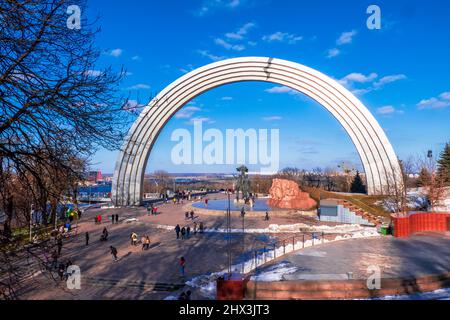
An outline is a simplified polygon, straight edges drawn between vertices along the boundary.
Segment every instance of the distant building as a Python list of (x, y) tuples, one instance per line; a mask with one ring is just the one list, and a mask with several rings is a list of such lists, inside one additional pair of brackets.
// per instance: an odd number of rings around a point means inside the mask
[(103, 180), (102, 173), (101, 171), (89, 171), (88, 173), (87, 180), (88, 182), (93, 183), (97, 183)]

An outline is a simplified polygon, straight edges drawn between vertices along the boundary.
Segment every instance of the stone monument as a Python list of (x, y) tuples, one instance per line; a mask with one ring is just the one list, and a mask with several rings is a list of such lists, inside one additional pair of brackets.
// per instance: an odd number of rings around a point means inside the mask
[(271, 187), (269, 191), (270, 197), (268, 203), (270, 206), (285, 209), (293, 209), (308, 210), (312, 208), (317, 205), (316, 201), (311, 198), (308, 193), (301, 191), (297, 183), (293, 181), (282, 179), (274, 179)]

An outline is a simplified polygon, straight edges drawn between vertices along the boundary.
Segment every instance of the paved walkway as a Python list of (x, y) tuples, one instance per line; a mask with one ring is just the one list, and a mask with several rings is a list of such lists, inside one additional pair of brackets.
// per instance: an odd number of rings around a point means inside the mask
[[(159, 207), (160, 216), (147, 216), (145, 208), (136, 208), (100, 209), (90, 210), (84, 214), (78, 226), (78, 236), (69, 242), (65, 242), (62, 250), (63, 260), (70, 258), (74, 264), (80, 266), (82, 279), (82, 290), (69, 291), (65, 289), (64, 282), (56, 283), (43, 274), (17, 291), (21, 299), (162, 299), (170, 294), (168, 287), (182, 284), (194, 277), (224, 270), (227, 265), (227, 239), (225, 233), (210, 233), (198, 234), (186, 240), (177, 240), (174, 230), (158, 229), (158, 225), (192, 225), (192, 221), (185, 218), (182, 205), (166, 204)], [(406, 248), (411, 251), (417, 250), (405, 241), (393, 241), (391, 237), (367, 240), (347, 240), (340, 243), (326, 244), (318, 249), (306, 249), (326, 252), (325, 259), (295, 254), (287, 258), (290, 263), (297, 264), (309, 272), (330, 273), (330, 268), (339, 273), (345, 273), (352, 269), (356, 277), (365, 269), (367, 264), (380, 263), (387, 270), (399, 268), (396, 264), (404, 258)], [(293, 237), (292, 233), (287, 234), (280, 233), (271, 235), (259, 234), (232, 234), (232, 262), (247, 260), (250, 251), (259, 249), (278, 240)], [(424, 252), (413, 257), (407, 266), (416, 264), (426, 265), (426, 261), (435, 255), (440, 256), (436, 268), (441, 265), (449, 266), (448, 256), (449, 240), (436, 237), (429, 241), (422, 241)], [(272, 217), (270, 221), (263, 221), (263, 212), (261, 217), (250, 217), (245, 219), (246, 228), (265, 229), (271, 224), (318, 223), (310, 218)], [(225, 217), (197, 214), (195, 220), (204, 222), (206, 228), (225, 228)], [(138, 236), (149, 235), (151, 239), (150, 250), (141, 251), (141, 246), (135, 247), (131, 245), (129, 237), (132, 232), (136, 232)], [(178, 261), (181, 256), (186, 257), (186, 279), (180, 276)], [(120, 260), (114, 263), (108, 249), (111, 244), (118, 249)], [(107, 216), (116, 213), (120, 215), (121, 224), (112, 224), (107, 220)], [(109, 239), (107, 243), (98, 241), (104, 227), (108, 227)], [(232, 218), (232, 227), (237, 229), (242, 227), (242, 219), (237, 215)], [(94, 217), (100, 212), (103, 216), (103, 223), (99, 225), (94, 224)], [(84, 232), (90, 233), (90, 245), (85, 247)], [(137, 222), (126, 223), (122, 221), (129, 218), (137, 218)], [(392, 256), (399, 256), (393, 260)]]

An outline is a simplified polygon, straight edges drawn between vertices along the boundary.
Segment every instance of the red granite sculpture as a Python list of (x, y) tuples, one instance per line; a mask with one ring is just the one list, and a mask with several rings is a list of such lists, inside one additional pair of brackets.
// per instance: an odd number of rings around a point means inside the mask
[(271, 187), (269, 191), (270, 197), (268, 203), (271, 207), (275, 207), (285, 209), (295, 209), (306, 210), (311, 209), (317, 204), (316, 201), (311, 198), (308, 193), (301, 191), (297, 183), (293, 181), (282, 179), (274, 179)]

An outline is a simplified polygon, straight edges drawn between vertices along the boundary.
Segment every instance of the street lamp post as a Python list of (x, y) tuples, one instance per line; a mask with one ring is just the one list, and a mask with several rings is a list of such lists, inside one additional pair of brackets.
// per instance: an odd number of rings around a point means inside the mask
[[(242, 253), (244, 257), (245, 251), (245, 211), (243, 206), (241, 210), (242, 224)], [(244, 269), (245, 265), (243, 261), (242, 268), (242, 273), (244, 273)]]
[(30, 215), (29, 232), (29, 241), (31, 244), (32, 240), (32, 224), (34, 208), (34, 204), (31, 205)]
[(231, 208), (230, 193), (230, 189), (228, 192), (228, 199), (227, 218), (227, 231), (228, 259), (228, 276), (230, 279), (231, 275), (231, 259), (232, 261), (231, 254)]

